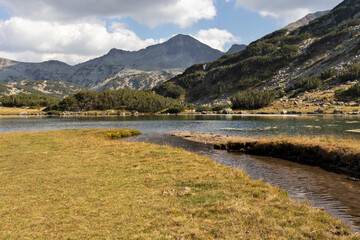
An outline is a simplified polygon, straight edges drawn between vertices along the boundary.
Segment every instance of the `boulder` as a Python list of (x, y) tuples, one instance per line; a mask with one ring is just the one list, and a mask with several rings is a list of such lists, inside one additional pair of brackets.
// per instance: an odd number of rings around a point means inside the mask
[(282, 110), (281, 113), (281, 114), (286, 115), (288, 112), (286, 110)]
[(343, 114), (343, 112), (341, 110), (337, 109), (335, 109), (333, 113), (334, 114)]
[(233, 110), (231, 108), (227, 108), (228, 109), (224, 109), (222, 112), (222, 114), (233, 114)]

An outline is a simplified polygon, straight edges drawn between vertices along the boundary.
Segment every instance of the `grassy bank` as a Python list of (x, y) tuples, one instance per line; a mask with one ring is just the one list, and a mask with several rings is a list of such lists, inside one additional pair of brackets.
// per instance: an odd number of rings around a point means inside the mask
[(21, 113), (27, 112), (29, 114), (33, 114), (38, 115), (36, 114), (45, 113), (40, 110), (36, 109), (22, 108), (16, 108), (4, 107), (0, 106), (0, 115), (19, 115)]
[(214, 148), (225, 149), (232, 151), (238, 151), (250, 154), (277, 157), (321, 166), (346, 171), (346, 172), (360, 176), (360, 141), (355, 139), (337, 139), (329, 137), (308, 138), (304, 137), (281, 137), (277, 138), (257, 139), (253, 140), (247, 139), (232, 141), (225, 144), (216, 144)]
[(178, 149), (142, 143), (132, 143), (113, 140), (109, 135), (109, 130), (67, 130), (53, 132), (0, 134), (0, 214), (1, 218), (0, 231), (0, 239), (147, 239), (331, 239), (359, 239), (350, 233), (347, 227), (324, 212), (313, 208), (304, 203), (297, 203), (291, 200), (284, 191), (259, 181), (254, 181), (242, 171), (229, 168), (203, 157)]

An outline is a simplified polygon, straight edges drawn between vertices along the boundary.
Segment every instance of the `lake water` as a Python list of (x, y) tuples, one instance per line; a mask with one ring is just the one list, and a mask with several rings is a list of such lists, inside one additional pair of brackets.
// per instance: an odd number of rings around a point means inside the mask
[(211, 158), (216, 161), (231, 167), (237, 167), (243, 169), (255, 179), (261, 179), (273, 185), (277, 185), (287, 191), (292, 198), (300, 201), (304, 200), (316, 207), (322, 207), (333, 215), (343, 220), (355, 231), (360, 231), (360, 182), (351, 181), (347, 176), (326, 171), (318, 167), (304, 165), (280, 159), (237, 154), (214, 150), (212, 145), (199, 144), (171, 136), (170, 133), (176, 131), (185, 131), (247, 136), (267, 136), (290, 135), (327, 136), (360, 138), (360, 134), (347, 133), (346, 130), (360, 129), (360, 116), (309, 116), (305, 117), (297, 116), (220, 116), (196, 115), (194, 116), (154, 116), (94, 118), (18, 118), (0, 117), (0, 132), (38, 131), (67, 129), (106, 128), (134, 128), (139, 130), (144, 134), (138, 137), (129, 139), (127, 141), (141, 141), (169, 145), (182, 148)]

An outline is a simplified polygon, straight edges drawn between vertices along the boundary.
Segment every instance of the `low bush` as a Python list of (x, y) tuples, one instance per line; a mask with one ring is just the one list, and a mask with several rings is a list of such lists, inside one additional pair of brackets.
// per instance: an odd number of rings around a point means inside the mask
[(305, 91), (314, 90), (314, 89), (318, 89), (322, 88), (323, 84), (322, 80), (317, 78), (311, 77), (309, 78), (302, 78), (297, 81), (294, 86), (296, 90), (297, 89), (301, 89)]
[(166, 82), (158, 86), (153, 89), (156, 93), (161, 95), (165, 97), (169, 97), (175, 99), (181, 98), (181, 97), (185, 96), (186, 92), (183, 88), (177, 85), (172, 82)]
[(133, 129), (122, 129), (120, 130), (112, 131), (105, 134), (106, 136), (112, 139), (119, 139), (128, 137), (141, 135), (141, 132), (137, 130)]
[(360, 63), (356, 63), (358, 64), (354, 64), (349, 67), (340, 74), (339, 79), (342, 82), (353, 81), (360, 78)]
[(221, 111), (228, 108), (232, 108), (231, 107), (230, 105), (217, 105), (212, 107), (212, 111)]
[(197, 112), (212, 111), (212, 108), (209, 106), (201, 106), (197, 108), (196, 111)]
[(356, 84), (347, 90), (342, 93), (343, 96), (348, 96), (358, 98), (360, 97), (360, 83), (358, 83)]
[(2, 105), (6, 107), (30, 107), (35, 108), (46, 107), (50, 107), (56, 105), (60, 102), (60, 100), (52, 97), (34, 94), (18, 94), (20, 95), (15, 95), (3, 96), (1, 99)]
[(169, 110), (165, 111), (168, 113), (174, 114), (184, 112), (186, 110), (186, 106), (183, 104), (177, 104), (175, 105), (174, 105), (167, 109)]
[(252, 91), (248, 92), (238, 92), (231, 100), (234, 109), (244, 109), (248, 110), (253, 109), (257, 109), (268, 106), (270, 104), (275, 100), (275, 93), (271, 91)]
[(322, 80), (326, 80), (333, 77), (337, 75), (337, 70), (333, 68), (329, 68), (331, 69), (324, 70), (320, 75), (320, 79)]

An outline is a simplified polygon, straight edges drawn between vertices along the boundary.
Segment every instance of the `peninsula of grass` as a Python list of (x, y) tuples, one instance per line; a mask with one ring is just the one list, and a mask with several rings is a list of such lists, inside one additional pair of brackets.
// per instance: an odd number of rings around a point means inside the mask
[(30, 115), (36, 115), (42, 113), (46, 113), (41, 110), (35, 109), (31, 109), (27, 107), (22, 108), (10, 107), (6, 107), (0, 106), (0, 115), (18, 115), (25, 112)]
[(225, 144), (215, 144), (215, 148), (220, 149), (226, 149), (230, 151), (236, 151), (250, 154), (275, 157), (291, 160), (324, 167), (328, 169), (339, 170), (358, 176), (360, 176), (360, 141), (356, 139), (338, 139), (330, 137), (315, 137), (311, 138), (307, 137), (280, 137), (276, 138), (254, 139), (246, 139), (231, 141)]
[(108, 137), (108, 133), (113, 133), (119, 130), (90, 130), (68, 130), (33, 133), (12, 133), (0, 134), (0, 239), (357, 239), (342, 222), (333, 218), (323, 211), (311, 207), (307, 204), (294, 202), (281, 189), (251, 178), (242, 171), (226, 167), (209, 159), (180, 149), (143, 143), (133, 143), (115, 140)]

